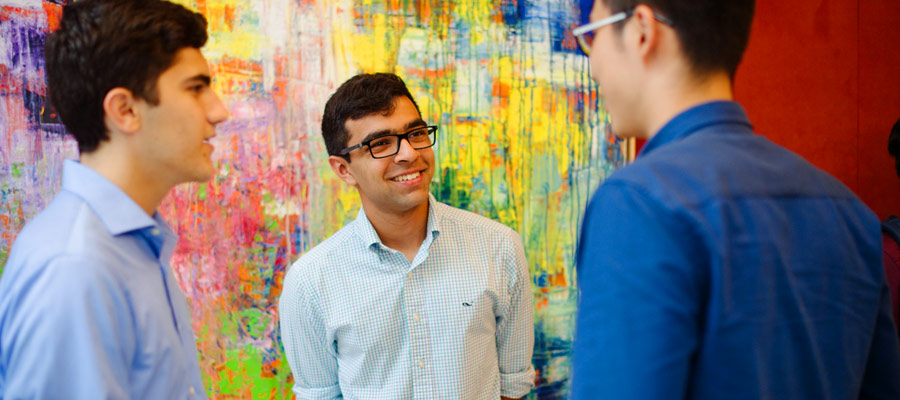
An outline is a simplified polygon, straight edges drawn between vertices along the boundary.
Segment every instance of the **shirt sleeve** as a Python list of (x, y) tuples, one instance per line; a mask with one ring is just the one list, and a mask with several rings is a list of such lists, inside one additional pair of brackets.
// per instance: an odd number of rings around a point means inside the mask
[(3, 317), (2, 354), (6, 377), (2, 395), (11, 398), (125, 399), (130, 396), (127, 375), (135, 349), (134, 322), (128, 307), (127, 298), (115, 276), (100, 264), (80, 258), (67, 257), (52, 260), (47, 264), (33, 268), (11, 306)]
[(296, 264), (286, 276), (284, 288), (279, 301), (281, 334), (288, 361), (294, 377), (293, 391), (298, 399), (341, 399), (335, 345), (328, 337), (322, 312), (307, 285), (308, 280), (300, 275), (302, 265)]
[(531, 362), (534, 344), (534, 333), (531, 282), (526, 258), (521, 240), (518, 234), (510, 229), (510, 254), (508, 255), (506, 267), (510, 277), (509, 293), (509, 302), (506, 312), (498, 322), (497, 331), (497, 346), (498, 352), (501, 389), (501, 397), (519, 398), (529, 393), (534, 386), (535, 372)]
[(668, 209), (643, 191), (624, 184), (604, 184), (598, 190), (586, 211), (577, 256), (577, 268), (579, 287), (579, 302), (573, 356), (572, 398), (642, 399), (647, 398), (669, 398), (685, 391), (691, 355), (698, 346), (698, 320), (700, 313), (703, 272), (695, 267), (705, 256), (696, 247), (699, 240), (692, 232), (687, 218), (678, 216), (678, 212)]
[(891, 313), (890, 293), (887, 286), (883, 285), (873, 341), (868, 357), (860, 395), (860, 399), (900, 399), (900, 348), (897, 333)]

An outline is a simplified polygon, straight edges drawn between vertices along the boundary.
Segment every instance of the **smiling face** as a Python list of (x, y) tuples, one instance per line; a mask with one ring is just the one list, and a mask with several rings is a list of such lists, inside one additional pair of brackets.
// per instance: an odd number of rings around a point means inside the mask
[(169, 185), (192, 181), (206, 181), (214, 175), (215, 171), (211, 158), (213, 146), (207, 141), (215, 135), (215, 125), (227, 119), (228, 113), (219, 98), (210, 86), (210, 72), (206, 60), (197, 48), (184, 48), (177, 52), (173, 64), (158, 77), (157, 86), (159, 102), (156, 106), (139, 99), (136, 105), (141, 115), (141, 134), (136, 139), (134, 156), (144, 172), (152, 173), (160, 182)]
[[(407, 140), (400, 140), (400, 150), (395, 155), (378, 159), (372, 157), (366, 145), (349, 152), (350, 162), (339, 156), (332, 156), (328, 159), (334, 171), (347, 183), (357, 188), (367, 214), (376, 213), (395, 215), (402, 215), (426, 208), (430, 183), (434, 173), (434, 153), (432, 148), (415, 150)], [(368, 115), (358, 119), (350, 119), (345, 122), (345, 128), (348, 133), (347, 147), (356, 145), (366, 140), (385, 134), (401, 134), (412, 128), (426, 125), (413, 103), (405, 96), (394, 98), (393, 111), (387, 115), (377, 113)]]

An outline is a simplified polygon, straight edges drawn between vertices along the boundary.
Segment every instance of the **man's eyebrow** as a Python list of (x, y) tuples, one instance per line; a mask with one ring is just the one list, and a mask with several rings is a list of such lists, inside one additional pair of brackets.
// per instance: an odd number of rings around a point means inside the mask
[(209, 75), (203, 74), (198, 74), (194, 76), (184, 80), (185, 83), (193, 83), (197, 81), (204, 83), (206, 85), (210, 85), (211, 83), (211, 78)]
[(407, 124), (404, 129), (404, 131), (407, 131), (413, 128), (418, 127), (422, 127), (427, 126), (426, 122), (420, 118)]
[[(386, 129), (370, 133), (364, 137), (364, 139), (359, 143), (364, 143), (371, 140), (381, 137), (394, 134), (396, 134), (390, 130)], [(420, 118), (405, 125), (403, 132), (405, 132), (413, 128), (417, 127), (421, 127), (428, 126), (426, 122)]]

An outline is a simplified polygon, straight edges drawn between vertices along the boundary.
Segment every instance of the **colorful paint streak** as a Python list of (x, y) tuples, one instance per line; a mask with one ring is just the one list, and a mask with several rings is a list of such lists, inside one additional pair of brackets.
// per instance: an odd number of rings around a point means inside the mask
[(58, 24), (61, 8), (58, 4), (37, 1), (27, 2), (18, 1), (8, 6), (0, 0), (0, 273), (16, 235), (35, 212), (43, 208), (60, 188), (62, 160), (77, 157), (77, 147), (73, 141), (63, 135), (63, 127), (51, 110), (45, 109), (46, 86), (44, 76), (44, 63), (43, 46), (46, 33)]
[[(523, 237), (534, 281), (536, 339), (534, 363), (538, 371), (538, 387), (532, 398), (559, 399), (567, 396), (576, 295), (574, 261), (577, 232), (584, 207), (594, 188), (622, 159), (619, 143), (609, 134), (585, 57), (578, 54), (570, 30), (578, 22), (573, 1), (539, 0), (450, 1), (426, 0), (182, 0), (209, 19), (210, 40), (204, 50), (213, 70), (215, 88), (227, 103), (233, 118), (218, 129), (215, 141), (218, 175), (208, 183), (179, 186), (167, 198), (159, 209), (181, 237), (172, 265), (189, 300), (208, 393), (215, 398), (290, 398), (292, 379), (279, 338), (277, 301), (285, 271), (296, 258), (355, 217), (359, 197), (331, 173), (319, 130), (324, 102), (340, 83), (358, 72), (395, 72), (407, 81), (426, 119), (440, 126), (436, 149), (438, 170), (431, 189), (439, 200), (498, 220), (518, 230)], [(0, 223), (0, 266), (4, 263), (17, 231), (59, 191), (62, 159), (77, 157), (76, 147), (46, 104), (42, 54), (44, 37), (59, 22), (60, 2), (30, 0), (0, 1)]]

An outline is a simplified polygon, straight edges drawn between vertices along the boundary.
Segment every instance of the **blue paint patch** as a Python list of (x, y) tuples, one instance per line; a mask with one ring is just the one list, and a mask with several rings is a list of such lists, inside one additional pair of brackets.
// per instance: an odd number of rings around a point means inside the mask
[(526, 7), (526, 1), (522, 0), (501, 0), (500, 9), (503, 21), (506, 25), (513, 26), (518, 24), (525, 17), (527, 8)]
[(581, 24), (585, 24), (589, 22), (589, 17), (595, 0), (579, 0), (578, 5), (576, 9), (577, 14), (575, 19)]
[(28, 124), (33, 127), (39, 127), (42, 121), (42, 111), (46, 102), (44, 96), (25, 88), (22, 95), (24, 106), (27, 112)]

